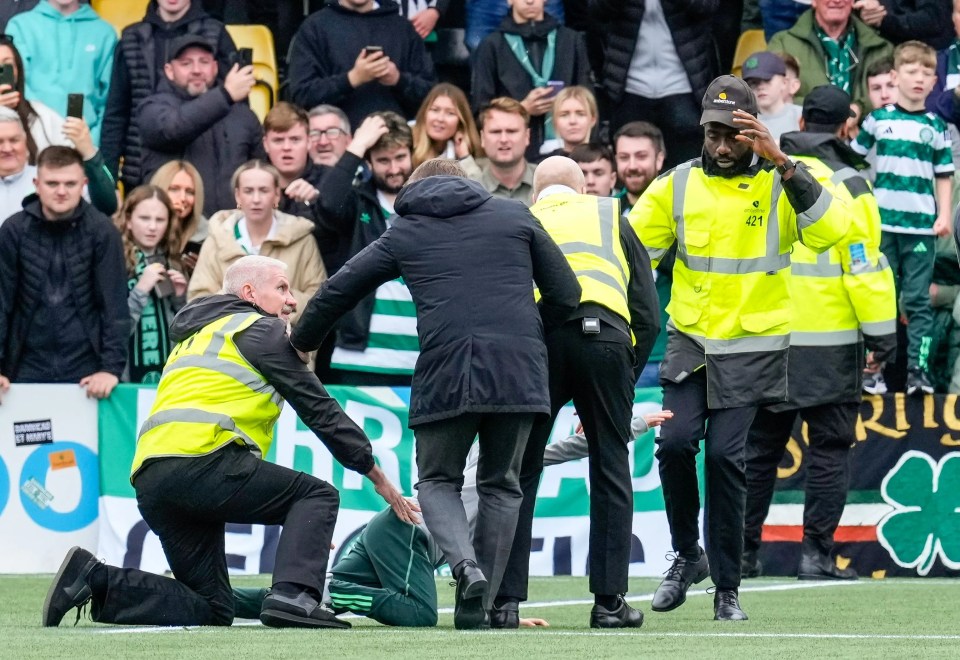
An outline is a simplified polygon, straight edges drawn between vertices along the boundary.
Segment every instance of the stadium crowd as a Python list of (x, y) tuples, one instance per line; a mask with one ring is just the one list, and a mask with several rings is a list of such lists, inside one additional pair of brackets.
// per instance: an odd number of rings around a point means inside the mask
[[(665, 386), (665, 403), (677, 417), (665, 423), (658, 451), (676, 557), (652, 608), (667, 611), (682, 604), (688, 587), (713, 571), (718, 619), (746, 618), (736, 597), (740, 577), (760, 574), (756, 553), (773, 471), (784, 449), (773, 429), (791, 428), (796, 414), (821, 428), (825, 470), (816, 482), (823, 503), (809, 522), (800, 576), (855, 579), (830, 561), (837, 495), (846, 491), (845, 459), (855, 402), (862, 394), (960, 392), (960, 273), (952, 241), (955, 165), (960, 159), (960, 0), (808, 0), (332, 0), (312, 3), (307, 17), (301, 1), (150, 0), (141, 21), (113, 26), (94, 10), (129, 0), (17, 0), (0, 8), (0, 393), (19, 383), (79, 382), (91, 397), (107, 398), (118, 382), (159, 383), (176, 344), (170, 329), (179, 310), (222, 290), (225, 274), (247, 255), (258, 255), (285, 263), (294, 341), (307, 302), (336, 294), (325, 282), (343, 270), (342, 282), (393, 236), (413, 170), (440, 157), (478, 185), (455, 187), (459, 194), (515, 200), (538, 218), (581, 276), (556, 206), (563, 195), (590, 195), (585, 217), (616, 209), (609, 248), (626, 297), (621, 307), (587, 290), (574, 317), (588, 335), (589, 320), (633, 339), (629, 363), (618, 366), (636, 386)], [(410, 386), (422, 364), (419, 299), (401, 270), (364, 293), (310, 346), (310, 366), (323, 384)], [(258, 116), (249, 101), (264, 81), (246, 43), (237, 44), (222, 20), (265, 23), (274, 35), (280, 80), (270, 107)], [(526, 595), (525, 570), (509, 568), (501, 591), (483, 595), (490, 619), (465, 616), (468, 627), (517, 625), (516, 606)], [(846, 277), (845, 308), (825, 306), (809, 328), (796, 320), (790, 335), (787, 299), (825, 294), (809, 281)], [(638, 626), (642, 620), (622, 599), (620, 577), (599, 588), (593, 626)], [(699, 499), (689, 491), (693, 453), (706, 432), (709, 480), (706, 552), (697, 543)], [(629, 421), (619, 412), (614, 424), (584, 420), (591, 464), (604, 460), (599, 443), (613, 435), (622, 449), (629, 440)], [(727, 179), (753, 194), (749, 241), (711, 221), (743, 213)], [(605, 408), (551, 372), (549, 411), (568, 403)], [(519, 474), (530, 516), (549, 427)], [(547, 341), (552, 368), (577, 350), (554, 336)], [(757, 355), (737, 341), (760, 341), (765, 357), (739, 367), (731, 356)], [(832, 368), (813, 373), (792, 366), (826, 356)], [(598, 468), (590, 478), (620, 483), (627, 477)], [(742, 337), (724, 327), (723, 316), (742, 318)], [(794, 251), (793, 279), (774, 277)], [(809, 391), (840, 391), (841, 400), (805, 395)], [(601, 403), (616, 397), (597, 383)], [(785, 412), (759, 406), (788, 401)], [(555, 156), (578, 164), (571, 174)]]

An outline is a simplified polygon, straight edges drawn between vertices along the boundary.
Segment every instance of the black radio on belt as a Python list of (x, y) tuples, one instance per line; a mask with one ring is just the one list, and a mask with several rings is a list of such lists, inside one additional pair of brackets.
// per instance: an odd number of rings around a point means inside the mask
[(600, 334), (600, 319), (596, 317), (584, 317), (582, 320), (582, 334)]

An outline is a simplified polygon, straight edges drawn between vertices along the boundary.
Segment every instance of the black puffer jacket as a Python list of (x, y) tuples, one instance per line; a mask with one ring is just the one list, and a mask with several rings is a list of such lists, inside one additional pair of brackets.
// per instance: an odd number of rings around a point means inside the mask
[(140, 133), (134, 114), (141, 102), (155, 92), (160, 81), (164, 79), (163, 66), (167, 59), (167, 46), (172, 39), (188, 34), (197, 34), (216, 46), (220, 77), (224, 76), (230, 67), (230, 59), (236, 48), (223, 23), (207, 15), (196, 1), (181, 19), (172, 23), (165, 23), (158, 14), (156, 0), (152, 0), (148, 7), (145, 19), (124, 29), (115, 51), (111, 82), (101, 135), (101, 148), (107, 165), (116, 178), (120, 159), (123, 158), (123, 179), (128, 188), (142, 182)]
[[(493, 197), (478, 183), (461, 177), (432, 176), (404, 187), (396, 201), (397, 218), (384, 235), (350, 260), (337, 275), (326, 281), (305, 309), (291, 339), (297, 349), (315, 349), (335, 320), (382, 283), (403, 276), (416, 306), (420, 353), (413, 378), (409, 414), (410, 427), (467, 413), (502, 412), (548, 413), (549, 409), (547, 358), (543, 325), (558, 325), (579, 305), (580, 287), (562, 252), (527, 208), (518, 202)], [(542, 294), (540, 315), (530, 286), (534, 280)]]
[(205, 187), (204, 215), (211, 216), (218, 211), (233, 208), (236, 203), (230, 180), (234, 171), (247, 160), (265, 157), (262, 142), (262, 128), (258, 118), (244, 100), (236, 104), (222, 86), (216, 86), (199, 96), (193, 97), (164, 78), (161, 82), (156, 93), (148, 97), (141, 105), (138, 112), (138, 120), (143, 148), (142, 157), (143, 178), (147, 179), (162, 165), (170, 160), (182, 159), (191, 162), (199, 171)]
[[(126, 273), (121, 238), (109, 219), (83, 200), (70, 217), (55, 221), (45, 220), (37, 196), (26, 198), (23, 210), (7, 219), (0, 228), (0, 328), (0, 373), (16, 380), (27, 334), (31, 331), (37, 310), (44, 306), (53, 250), (61, 250), (72, 297), (93, 352), (98, 358), (100, 370), (119, 376), (123, 373), (126, 362), (130, 322), (127, 301)], [(63, 374), (51, 374), (51, 382), (61, 382)]]
[[(680, 59), (688, 75), (695, 97), (699, 100), (705, 92), (708, 85), (719, 73), (719, 61), (712, 34), (711, 18), (718, 8), (719, 0), (660, 0)], [(605, 24), (608, 36), (605, 47), (602, 84), (610, 101), (616, 103), (623, 97), (628, 69), (633, 56), (645, 7), (645, 0), (590, 0), (590, 7), (593, 17)]]

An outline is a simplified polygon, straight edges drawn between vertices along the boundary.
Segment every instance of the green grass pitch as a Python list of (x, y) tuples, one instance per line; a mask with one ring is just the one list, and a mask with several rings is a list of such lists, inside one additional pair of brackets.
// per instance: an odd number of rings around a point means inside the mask
[[(0, 576), (0, 658), (70, 658), (81, 660), (108, 658), (257, 658), (263, 660), (321, 658), (436, 659), (459, 658), (551, 658), (605, 660), (612, 658), (794, 658), (877, 658), (960, 657), (960, 582), (943, 579), (862, 580), (856, 583), (807, 583), (773, 578), (744, 581), (740, 599), (751, 620), (744, 622), (713, 622), (711, 596), (704, 593), (705, 582), (691, 590), (685, 605), (670, 613), (653, 613), (648, 604), (658, 580), (632, 578), (630, 600), (647, 616), (641, 630), (599, 631), (588, 628), (590, 604), (586, 578), (532, 578), (530, 600), (538, 606), (521, 609), (522, 615), (547, 618), (551, 628), (513, 631), (455, 631), (451, 611), (454, 589), (438, 578), (441, 614), (438, 628), (411, 630), (387, 628), (366, 619), (350, 618), (354, 628), (346, 631), (272, 630), (253, 622), (239, 621), (231, 628), (157, 629), (99, 625), (84, 617), (74, 628), (72, 612), (56, 630), (39, 626), (42, 604), (51, 576)], [(266, 576), (233, 578), (236, 585), (261, 586), (270, 582)]]

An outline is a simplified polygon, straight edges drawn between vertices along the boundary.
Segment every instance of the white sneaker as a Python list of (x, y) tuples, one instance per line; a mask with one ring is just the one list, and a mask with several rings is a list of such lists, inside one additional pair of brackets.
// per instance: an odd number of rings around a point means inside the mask
[(878, 395), (887, 393), (888, 389), (882, 374), (880, 371), (874, 374), (864, 374), (863, 381), (863, 391), (869, 394)]

